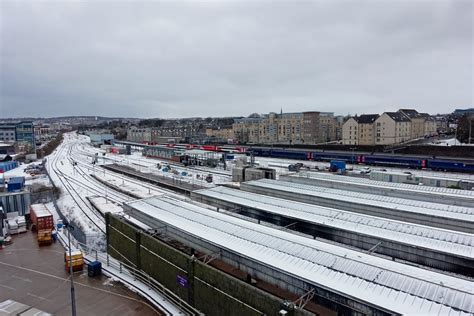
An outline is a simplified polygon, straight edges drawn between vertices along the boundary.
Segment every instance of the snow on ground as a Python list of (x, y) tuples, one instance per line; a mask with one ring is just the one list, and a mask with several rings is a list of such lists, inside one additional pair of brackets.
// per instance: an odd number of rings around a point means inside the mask
[(92, 204), (103, 214), (110, 212), (115, 214), (119, 213), (123, 213), (123, 210), (121, 206), (115, 203), (104, 197), (100, 196), (94, 196), (88, 198), (90, 199)]
[[(154, 174), (174, 179), (191, 184), (196, 184), (205, 187), (213, 187), (216, 185), (226, 183), (231, 181), (231, 170), (224, 171), (223, 169), (206, 168), (201, 166), (193, 168), (190, 167), (178, 166), (168, 161), (152, 158), (148, 158), (141, 155), (141, 152), (136, 151), (131, 154), (133, 155), (124, 155), (107, 153), (105, 157), (105, 163), (109, 163), (111, 162), (130, 167), (140, 172)], [(176, 171), (176, 173), (170, 172), (165, 172), (157, 168), (158, 163), (161, 165), (170, 165), (171, 169)], [(213, 174), (213, 183), (208, 183), (204, 180), (208, 174)], [(102, 160), (99, 157), (99, 164)]]
[(28, 168), (29, 167), (35, 165), (40, 165), (42, 161), (35, 161), (37, 162), (33, 162), (26, 164), (21, 164), (16, 168), (3, 173), (3, 177), (4, 177), (6, 181), (14, 177), (25, 177), (25, 184), (27, 185), (38, 184), (48, 186), (49, 184), (49, 180), (46, 175), (42, 174), (36, 175), (31, 175), (24, 170)]
[(124, 177), (119, 178), (109, 173), (102, 173), (98, 172), (94, 175), (98, 178), (104, 181), (121, 189), (134, 194), (141, 198), (144, 198), (158, 195), (162, 195), (168, 192), (155, 188), (149, 185), (142, 184), (138, 182), (134, 182), (130, 181)]
[(85, 234), (101, 232), (96, 225), (103, 229), (104, 224), (100, 219), (93, 222), (85, 216), (82, 210), (91, 212), (90, 216), (94, 218), (98, 217), (90, 210), (91, 207), (85, 199), (86, 196), (90, 195), (90, 191), (87, 187), (87, 180), (77, 176), (75, 171), (71, 163), (68, 159), (68, 150), (77, 140), (72, 133), (64, 134), (64, 140), (52, 154), (47, 157), (47, 169), (54, 183), (61, 191), (60, 199), (57, 200), (57, 204), (64, 216), (79, 226)]
[(427, 143), (427, 145), (446, 146), (474, 146), (474, 144), (470, 144), (462, 143), (458, 140), (455, 138), (450, 138), (448, 139), (441, 139), (437, 140), (432, 143)]

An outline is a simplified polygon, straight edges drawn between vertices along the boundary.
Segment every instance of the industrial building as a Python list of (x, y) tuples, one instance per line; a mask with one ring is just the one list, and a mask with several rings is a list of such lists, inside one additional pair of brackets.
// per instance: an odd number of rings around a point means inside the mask
[[(119, 222), (114, 226), (107, 225), (108, 240), (110, 249), (131, 250), (127, 256), (133, 260), (141, 258), (145, 252), (149, 258), (153, 257), (155, 264), (176, 264), (172, 271), (184, 274), (188, 287), (188, 300), (194, 304), (206, 304), (195, 297), (204, 291), (204, 285), (213, 286), (208, 281), (203, 282), (202, 266), (195, 261), (194, 250), (205, 263), (209, 260), (218, 260), (233, 267), (230, 271), (237, 269), (250, 276), (257, 283), (261, 280), (301, 297), (306, 297), (309, 302), (343, 315), (398, 315), (405, 314), (428, 315), (466, 315), (474, 313), (474, 283), (468, 280), (385, 259), (380, 257), (250, 222), (169, 197), (155, 197), (123, 204), (125, 213), (141, 223), (145, 223), (155, 231), (154, 235), (181, 249), (192, 248), (190, 259), (178, 264), (178, 254), (171, 255), (169, 250), (158, 252), (160, 246), (154, 244), (148, 236), (143, 242), (136, 243), (141, 240), (132, 229)], [(270, 309), (270, 305), (254, 306), (245, 302), (253, 300), (252, 294), (245, 287), (225, 289), (237, 294), (245, 291), (247, 295), (240, 298), (241, 306), (246, 304), (253, 308), (262, 308), (261, 313)], [(145, 268), (152, 268), (150, 258), (139, 264)], [(123, 230), (122, 235), (116, 231), (121, 226)], [(228, 307), (222, 305), (222, 311), (227, 311)], [(168, 277), (174, 279), (176, 274), (172, 273)], [(225, 295), (221, 295), (222, 299), (230, 299)]]
[(15, 143), (19, 143), (20, 146), (28, 145), (30, 149), (34, 150), (36, 148), (34, 128), (32, 121), (10, 121), (6, 122), (0, 122), (0, 142)]
[(86, 134), (90, 137), (91, 144), (94, 146), (98, 146), (107, 144), (110, 145), (112, 144), (114, 140), (114, 136), (113, 134), (95, 133), (88, 133), (90, 134)]
[(470, 233), (474, 232), (474, 209), (471, 207), (455, 206), (386, 196), (345, 190), (291, 182), (262, 179), (260, 180), (241, 183), (240, 188), (245, 191), (267, 195), (290, 200), (329, 207), (379, 217), (405, 221), (411, 223)]
[(225, 187), (216, 188), (193, 191), (190, 197), (194, 200), (243, 215), (280, 226), (289, 227), (293, 230), (307, 234), (313, 237), (336, 241), (345, 244), (373, 253), (379, 253), (387, 256), (449, 271), (474, 276), (474, 235), (403, 222), (313, 205), (242, 191)]

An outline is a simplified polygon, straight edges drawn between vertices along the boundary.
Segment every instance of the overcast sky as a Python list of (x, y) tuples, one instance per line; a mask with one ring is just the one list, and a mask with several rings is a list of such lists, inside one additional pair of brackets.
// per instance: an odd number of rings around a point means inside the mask
[(473, 1), (467, 1), (252, 1), (99, 1), (2, 1), (0, 2), (1, 82), (0, 117), (90, 115), (139, 117), (246, 116), (254, 112), (265, 113), (269, 112), (331, 111), (341, 115), (389, 111), (401, 108), (414, 108), (422, 112), (442, 113), (473, 106)]

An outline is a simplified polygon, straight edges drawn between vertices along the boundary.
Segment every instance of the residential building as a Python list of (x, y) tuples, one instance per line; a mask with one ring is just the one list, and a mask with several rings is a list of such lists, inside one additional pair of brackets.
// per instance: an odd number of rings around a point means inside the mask
[(375, 127), (375, 145), (388, 145), (405, 142), (411, 139), (411, 122), (410, 118), (401, 112), (386, 112), (376, 119), (374, 123)]
[(0, 142), (13, 143), (16, 141), (16, 128), (15, 124), (4, 124), (0, 123)]
[(234, 131), (232, 127), (228, 127), (230, 128), (207, 128), (206, 131), (206, 136), (215, 140), (215, 141), (226, 142), (233, 142), (234, 138)]
[(320, 112), (319, 119), (320, 117), (319, 128), (319, 141), (320, 143), (329, 142), (336, 140), (336, 130), (337, 126), (335, 117), (333, 112)]
[(303, 142), (307, 144), (317, 144), (320, 140), (320, 112), (314, 111), (309, 112), (303, 112)]
[(449, 124), (448, 116), (446, 115), (437, 115), (433, 117), (436, 127), (435, 131), (438, 133), (445, 133), (449, 131)]
[(236, 119), (232, 127), (234, 132), (235, 138), (239, 143), (260, 143), (260, 137), (259, 126), (262, 119), (258, 114), (255, 113), (250, 116), (246, 118)]
[(145, 143), (151, 142), (151, 128), (146, 127), (142, 127), (132, 126), (128, 128), (127, 133), (127, 141), (141, 143)]
[[(278, 144), (314, 144), (320, 142), (323, 137), (321, 137), (320, 112), (312, 112), (278, 113), (272, 112), (264, 115), (253, 114), (247, 118), (236, 119), (232, 127), (235, 139), (241, 143)], [(328, 115), (327, 119), (328, 123), (325, 120), (324, 131), (328, 131), (323, 138), (334, 137), (335, 133), (335, 120)]]
[(342, 140), (344, 145), (358, 145), (359, 143), (358, 128), (358, 119), (360, 119), (356, 116), (354, 117), (349, 117), (343, 125), (342, 130)]
[(375, 142), (375, 136), (376, 134), (374, 128), (374, 124), (375, 120), (380, 116), (377, 114), (367, 114), (365, 115), (361, 115), (358, 119), (358, 145), (373, 145)]
[(336, 135), (335, 140), (340, 141), (343, 139), (343, 125), (345, 121), (345, 117), (341, 115), (337, 115), (339, 116), (335, 116), (336, 128)]
[(279, 116), (272, 112), (269, 116), (269, 132), (276, 131), (276, 139), (275, 134), (271, 134), (272, 137), (269, 139), (269, 143), (290, 144), (300, 144), (304, 143), (304, 113), (281, 113)]
[(435, 118), (430, 116), (428, 116), (425, 121), (424, 124), (424, 135), (429, 136), (431, 136), (437, 134), (437, 122)]

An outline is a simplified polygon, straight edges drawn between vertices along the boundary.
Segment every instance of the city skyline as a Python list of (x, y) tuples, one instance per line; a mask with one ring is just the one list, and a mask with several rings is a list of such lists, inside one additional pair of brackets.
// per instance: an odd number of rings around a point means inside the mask
[(247, 116), (252, 113), (287, 112), (320, 111), (348, 115), (394, 111), (399, 108), (412, 108), (432, 114), (449, 113), (458, 108), (467, 108), (473, 105), (472, 15), (473, 4), (467, 1), (373, 2), (317, 2), (295, 5), (289, 2), (226, 3), (158, 2), (123, 3), (111, 2), (92, 3), (40, 2), (35, 3), (3, 1), (1, 5), (2, 26), (1, 31), (0, 117), (41, 117), (93, 115), (114, 117), (167, 118)]

